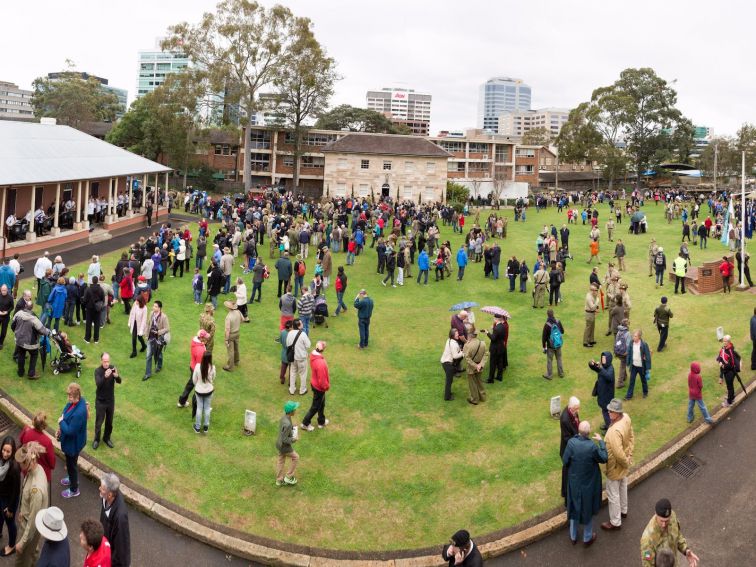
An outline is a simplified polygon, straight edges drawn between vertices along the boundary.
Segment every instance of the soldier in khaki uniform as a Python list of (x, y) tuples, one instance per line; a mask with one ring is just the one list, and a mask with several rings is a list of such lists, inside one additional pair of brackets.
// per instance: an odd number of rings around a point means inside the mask
[(48, 484), (44, 470), (38, 463), (39, 455), (45, 453), (45, 449), (39, 443), (32, 441), (21, 447), (17, 452), (15, 457), (24, 475), (20, 505), (18, 513), (18, 537), (15, 550), (17, 554), (15, 565), (19, 567), (31, 567), (36, 564), (38, 555), (37, 547), (40, 539), (40, 535), (36, 528), (35, 521), (38, 512), (47, 506), (48, 500)]
[(632, 304), (628, 291), (628, 285), (625, 281), (620, 281), (619, 285), (620, 293), (621, 294), (624, 308), (624, 315), (626, 319), (630, 320), (630, 315)]
[(655, 238), (652, 238), (649, 247), (648, 251), (649, 269), (649, 277), (655, 276), (655, 266), (654, 261), (658, 251), (658, 246), (657, 246)]
[(489, 356), (487, 348), (484, 342), (477, 338), (477, 331), (473, 329), (472, 331), (468, 331), (468, 338), (463, 350), (463, 357), (466, 364), (470, 396), (467, 401), (471, 404), (476, 405), (480, 402), (486, 401), (486, 394), (481, 377)]
[(533, 308), (543, 308), (545, 305), (545, 301), (549, 279), (549, 275), (545, 268), (545, 264), (541, 263), (538, 270), (534, 273)]
[(609, 314), (607, 331), (606, 336), (612, 335), (612, 320), (611, 315), (612, 309), (617, 305), (617, 297), (621, 295), (619, 285), (619, 274), (612, 268), (610, 268), (611, 275), (606, 285), (606, 293), (607, 303), (606, 310)]
[(200, 315), (199, 324), (200, 329), (204, 330), (210, 335), (205, 345), (206, 347), (206, 351), (213, 352), (214, 341), (214, 337), (216, 330), (216, 324), (213, 316), (214, 310), (212, 303), (207, 303), (205, 306), (205, 311)]
[(583, 347), (592, 347), (596, 343), (594, 335), (596, 314), (599, 309), (598, 290), (598, 286), (594, 284), (591, 287), (585, 298), (585, 304), (584, 308), (585, 312), (585, 326), (583, 342)]
[(227, 363), (222, 369), (226, 371), (232, 371), (240, 362), (239, 342), (241, 325), (243, 318), (237, 307), (236, 301), (225, 301), (224, 304), (229, 311), (225, 319), (225, 339), (227, 350)]
[(662, 550), (670, 550), (674, 555), (678, 551), (687, 557), (689, 567), (697, 567), (699, 559), (688, 546), (687, 542), (681, 531), (679, 522), (675, 514), (672, 510), (670, 501), (665, 498), (657, 502), (655, 508), (655, 514), (648, 523), (643, 533), (640, 542), (641, 558), (643, 567), (654, 567), (656, 563), (656, 555)]

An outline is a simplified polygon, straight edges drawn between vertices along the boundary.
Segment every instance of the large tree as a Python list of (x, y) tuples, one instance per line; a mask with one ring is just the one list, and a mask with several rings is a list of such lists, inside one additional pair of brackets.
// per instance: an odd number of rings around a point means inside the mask
[(549, 128), (542, 126), (527, 130), (522, 137), (522, 144), (527, 145), (548, 146), (551, 142), (553, 138), (552, 134)]
[(299, 184), (300, 161), (303, 134), (306, 130), (305, 122), (325, 112), (329, 101), (334, 91), (334, 84), (340, 78), (335, 69), (335, 60), (327, 55), (325, 51), (311, 34), (302, 34), (291, 47), (291, 54), (288, 64), (284, 67), (273, 81), (277, 91), (274, 99), (277, 104), (276, 114), (282, 118), (286, 125), (293, 129), (295, 143), (294, 156), (293, 185), (296, 189)]
[(250, 0), (220, 0), (214, 13), (205, 13), (199, 23), (193, 25), (185, 22), (168, 28), (170, 35), (162, 44), (162, 48), (184, 52), (194, 64), (187, 72), (197, 85), (203, 85), (208, 97), (223, 98), (222, 103), (238, 105), (241, 120), (245, 127), (244, 185), (247, 191), (251, 189), (251, 146), (249, 139), (255, 116), (260, 108), (260, 92), (272, 84), (292, 61), (292, 47), (312, 37), (312, 25), (309, 19), (294, 16), (288, 8), (278, 5), (268, 8)]
[(334, 108), (320, 116), (315, 125), (318, 129), (345, 130), (356, 132), (387, 133), (400, 133), (398, 126), (405, 126), (393, 124), (389, 118), (382, 114), (373, 110), (355, 107), (344, 104)]
[(69, 69), (58, 78), (53, 80), (41, 77), (36, 79), (33, 84), (32, 104), (37, 117), (54, 117), (58, 123), (80, 129), (87, 123), (103, 121), (114, 122), (119, 106), (118, 99), (116, 95), (103, 89), (99, 81), (91, 77), (86, 81), (74, 70), (73, 65), (69, 63)]

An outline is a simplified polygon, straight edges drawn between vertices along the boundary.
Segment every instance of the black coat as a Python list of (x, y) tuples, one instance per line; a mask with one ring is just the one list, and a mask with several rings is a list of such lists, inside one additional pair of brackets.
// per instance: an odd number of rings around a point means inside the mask
[(104, 530), (104, 534), (111, 546), (111, 563), (112, 567), (129, 567), (131, 562), (130, 545), (130, 536), (128, 515), (126, 505), (122, 495), (119, 491), (107, 515), (104, 506), (101, 508), (100, 521)]
[(105, 302), (105, 290), (99, 285), (89, 285), (84, 292), (82, 299), (82, 303), (87, 309), (94, 310), (97, 302), (100, 301)]
[(594, 392), (597, 392), (597, 403), (600, 408), (606, 408), (610, 401), (614, 398), (615, 392), (615, 376), (614, 369), (612, 365), (613, 355), (609, 352), (603, 352), (601, 356), (606, 357), (606, 363), (602, 365), (600, 362), (593, 364), (589, 363), (589, 367), (597, 373), (597, 379)]
[[(560, 458), (563, 457), (566, 446), (569, 440), (573, 437), (578, 434), (578, 430), (574, 423), (570, 417), (567, 407), (565, 407), (560, 416)], [(562, 484), (561, 495), (566, 498), (567, 494), (567, 467), (563, 465), (562, 468)]]
[[(473, 542), (473, 549), (460, 565), (467, 567), (483, 567), (483, 562), (482, 557), (477, 546)], [(448, 556), (448, 551), (449, 545), (445, 545), (442, 551), (442, 559), (448, 563), (450, 567), (456, 567), (454, 556)]]
[(225, 282), (225, 277), (222, 271), (219, 267), (215, 266), (210, 270), (209, 276), (207, 281), (208, 289), (208, 294), (211, 296), (215, 296), (219, 295), (222, 287)]

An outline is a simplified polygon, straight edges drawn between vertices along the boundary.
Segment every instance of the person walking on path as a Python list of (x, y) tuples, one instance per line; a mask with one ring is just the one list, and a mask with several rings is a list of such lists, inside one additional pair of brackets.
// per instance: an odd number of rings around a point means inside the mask
[(666, 296), (661, 297), (661, 304), (654, 310), (654, 324), (656, 325), (659, 332), (660, 338), (657, 352), (662, 352), (665, 347), (669, 329), (670, 320), (673, 316), (673, 313), (667, 304), (668, 300)]
[(101, 356), (101, 364), (95, 371), (94, 377), (96, 386), (95, 409), (96, 409), (95, 432), (92, 448), (96, 451), (100, 442), (100, 433), (104, 421), (105, 426), (104, 430), (103, 441), (110, 449), (114, 447), (111, 438), (115, 405), (115, 383), (121, 384), (122, 379), (116, 367), (110, 365), (110, 354), (104, 351)]
[(161, 300), (156, 300), (153, 304), (153, 309), (149, 321), (149, 326), (146, 357), (146, 367), (145, 374), (141, 381), (147, 381), (152, 376), (152, 365), (154, 361), (156, 367), (155, 370), (158, 374), (162, 369), (163, 363), (163, 352), (170, 339), (170, 325), (169, 320), (162, 309), (163, 305)]
[(461, 282), (464, 276), (465, 269), (468, 263), (468, 256), (466, 250), (465, 252), (464, 243), (462, 243), (456, 255), (456, 261), (458, 268), (458, 273), (457, 280)]
[(719, 382), (720, 386), (724, 378), (727, 390), (727, 396), (722, 406), (726, 408), (731, 406), (735, 398), (734, 385), (734, 380), (740, 369), (741, 357), (734, 348), (730, 335), (723, 336), (723, 345), (718, 354), (717, 361), (720, 367), (721, 371)]
[(685, 281), (688, 265), (687, 261), (681, 254), (673, 261), (672, 268), (675, 275), (675, 289), (674, 293), (678, 295), (678, 289), (681, 285), (682, 290), (682, 294), (686, 294), (685, 285)]
[(295, 319), (293, 329), (287, 334), (286, 343), (287, 348), (293, 350), (293, 358), (287, 355), (290, 364), (289, 377), (289, 392), (293, 396), (296, 392), (297, 375), (300, 379), (300, 387), (299, 392), (301, 396), (307, 393), (307, 364), (308, 352), (311, 346), (311, 342), (308, 335), (304, 331), (301, 320)]
[(45, 433), (47, 426), (47, 414), (42, 411), (36, 413), (32, 419), (32, 427), (26, 426), (23, 429), (19, 438), (20, 447), (33, 441), (38, 443), (46, 450), (40, 455), (39, 464), (43, 468), (49, 484), (52, 478), (52, 472), (55, 468), (56, 464), (56, 458), (54, 449), (50, 437)]
[(601, 411), (604, 421), (604, 425), (600, 427), (603, 431), (607, 430), (611, 422), (607, 407), (614, 397), (615, 389), (615, 377), (613, 365), (613, 358), (611, 352), (602, 352), (600, 363), (592, 359), (588, 365), (590, 369), (597, 373), (597, 378), (593, 390), (593, 395), (597, 397), (597, 403)]
[(354, 301), (354, 306), (357, 311), (358, 321), (358, 326), (360, 338), (358, 348), (363, 349), (369, 347), (369, 331), (372, 314), (374, 307), (374, 303), (365, 289), (361, 289)]
[[(451, 543), (444, 546), (441, 554), (443, 561), (447, 562), (450, 567), (483, 567), (483, 561), (482, 556), (478, 548), (470, 538), (470, 533), (466, 530), (460, 530), (451, 537)], [(465, 217), (460, 216), (460, 221)]]
[(80, 526), (79, 541), (80, 545), (86, 554), (85, 558), (84, 567), (99, 567), (112, 565), (112, 552), (110, 544), (104, 534), (103, 527), (99, 521), (92, 519), (85, 519)]
[(449, 401), (453, 400), (452, 388), (452, 384), (458, 363), (462, 359), (463, 355), (459, 342), (459, 331), (455, 328), (451, 328), (440, 360), (445, 376), (444, 400)]
[(596, 258), (599, 265), (601, 264), (601, 261), (599, 253), (600, 252), (599, 247), (599, 243), (598, 239), (592, 239), (589, 246), (590, 250), (590, 254), (589, 259), (587, 263), (591, 264), (594, 258)]
[(605, 438), (608, 455), (606, 470), (606, 489), (608, 501), (609, 521), (602, 523), (601, 528), (608, 531), (621, 529), (622, 519), (628, 515), (627, 479), (632, 462), (634, 447), (634, 434), (630, 416), (623, 412), (622, 402), (615, 398), (610, 401), (607, 408), (611, 422)]
[(593, 530), (593, 518), (598, 512), (601, 506), (601, 472), (599, 464), (606, 463), (608, 458), (606, 445), (599, 434), (595, 434), (593, 438), (598, 444), (594, 444), (590, 437), (591, 430), (589, 421), (581, 421), (578, 428), (578, 434), (568, 441), (562, 460), (563, 464), (567, 469), (568, 481), (566, 504), (569, 523), (570, 538), (574, 546), (577, 542), (579, 524), (583, 526), (583, 544), (586, 548), (593, 544), (596, 539), (597, 535)]
[(630, 370), (630, 377), (626, 395), (624, 399), (628, 400), (632, 399), (634, 391), (636, 376), (640, 375), (644, 399), (648, 394), (648, 383), (652, 365), (650, 348), (646, 342), (642, 340), (642, 331), (639, 329), (633, 332), (632, 342), (629, 344), (626, 359), (626, 363)]
[(35, 518), (35, 527), (44, 540), (36, 566), (54, 567), (70, 565), (70, 546), (67, 538), (68, 534), (63, 512), (57, 507), (50, 507), (38, 511)]
[(318, 341), (315, 348), (310, 354), (311, 384), (313, 395), (313, 400), (310, 408), (304, 418), (301, 425), (302, 429), (306, 431), (313, 431), (315, 427), (311, 425), (312, 418), (317, 414), (317, 421), (319, 430), (325, 427), (331, 422), (325, 417), (326, 393), (330, 388), (330, 382), (328, 366), (323, 354), (327, 345), (326, 341)]
[(664, 274), (666, 270), (667, 266), (666, 256), (664, 253), (663, 247), (659, 246), (653, 261), (654, 262), (655, 276), (655, 280), (656, 288), (664, 285)]
[(599, 289), (598, 285), (592, 284), (588, 293), (586, 294), (584, 306), (585, 316), (585, 325), (583, 341), (583, 346), (588, 348), (592, 347), (596, 344), (595, 337), (595, 326), (596, 314), (599, 309), (598, 293)]
[(192, 375), (192, 380), (196, 399), (197, 407), (195, 417), (194, 429), (195, 433), (199, 433), (204, 420), (204, 425), (202, 430), (206, 433), (208, 432), (210, 423), (211, 405), (214, 389), (214, 382), (216, 375), (216, 370), (212, 360), (212, 353), (204, 351), (200, 362), (195, 365)]
[(38, 463), (45, 450), (39, 443), (32, 441), (19, 448), (15, 455), (15, 459), (18, 463), (23, 474), (20, 505), (18, 513), (18, 536), (15, 546), (16, 560), (15, 565), (19, 567), (32, 567), (36, 565), (37, 555), (37, 548), (40, 536), (35, 524), (36, 516), (48, 503), (49, 496), (47, 483), (44, 471)]
[[(292, 418), (300, 404), (293, 401), (287, 401), (284, 405), (284, 413), (279, 422), (279, 429), (276, 444), (276, 448), (278, 452), (276, 472), (276, 486), (290, 485), (294, 485), (298, 482), (295, 476), (296, 469), (299, 459), (298, 453), (294, 450), (292, 444), (297, 441), (296, 431), (292, 423)], [(288, 471), (284, 474), (285, 463), (287, 458), (291, 459)]]
[[(477, 330), (473, 329), (469, 333), (468, 339), (464, 346), (462, 353), (466, 366), (468, 385), (470, 395), (467, 399), (468, 403), (475, 405), (486, 400), (486, 392), (483, 385), (482, 376), (483, 370), (489, 357), (485, 343), (478, 338)], [(455, 341), (450, 340), (450, 343)]]
[(100, 522), (103, 526), (104, 534), (111, 546), (111, 567), (129, 567), (131, 563), (130, 534), (128, 510), (120, 488), (121, 483), (119, 477), (112, 473), (107, 473), (101, 479), (99, 490), (102, 504), (100, 512)]
[(61, 449), (65, 456), (67, 476), (61, 480), (61, 485), (67, 487), (61, 494), (66, 499), (79, 496), (78, 456), (86, 444), (87, 432), (87, 422), (89, 415), (89, 408), (88, 403), (82, 396), (80, 384), (70, 383), (67, 389), (68, 400), (58, 421), (58, 431), (56, 435), (60, 443)]
[(227, 352), (227, 360), (226, 364), (223, 368), (224, 371), (231, 372), (234, 368), (240, 364), (240, 357), (239, 342), (241, 325), (243, 318), (237, 307), (236, 301), (224, 301), (224, 305), (228, 310), (224, 323), (224, 335)]
[(655, 506), (655, 513), (646, 526), (640, 540), (640, 548), (642, 567), (654, 567), (660, 564), (657, 558), (663, 551), (668, 550), (672, 551), (674, 562), (669, 565), (676, 565), (676, 555), (679, 550), (687, 559), (689, 567), (698, 567), (699, 558), (690, 548), (681, 532), (681, 527), (669, 500), (665, 498), (658, 500)]
[(548, 380), (552, 380), (553, 368), (553, 359), (556, 358), (558, 375), (561, 378), (565, 377), (562, 362), (562, 351), (564, 328), (560, 320), (556, 319), (555, 314), (551, 308), (547, 312), (547, 319), (542, 331), (542, 335), (541, 339), (543, 351), (547, 356), (547, 365), (546, 373), (542, 376)]
[(614, 256), (617, 260), (618, 266), (619, 271), (626, 271), (625, 263), (626, 249), (624, 244), (621, 239), (618, 239), (615, 247)]
[[(560, 417), (560, 448), (559, 452), (560, 460), (562, 459), (568, 442), (577, 434), (580, 421), (579, 415), (580, 405), (580, 401), (576, 396), (571, 396), (566, 407), (562, 411)], [(567, 466), (562, 463), (562, 472), (561, 495), (565, 500), (565, 508), (567, 505), (567, 487), (568, 471)]]
[(688, 423), (692, 423), (694, 416), (694, 406), (698, 405), (705, 422), (709, 424), (714, 423), (703, 401), (702, 396), (703, 381), (701, 375), (701, 364), (695, 361), (690, 364), (690, 371), (688, 375), (688, 385), (689, 399), (687, 415), (687, 419)]
[(491, 331), (484, 330), (490, 340), (490, 354), (489, 375), (486, 383), (493, 383), (494, 379), (503, 382), (503, 373), (508, 365), (508, 356), (507, 349), (509, 334), (509, 325), (506, 319), (503, 315), (495, 315)]

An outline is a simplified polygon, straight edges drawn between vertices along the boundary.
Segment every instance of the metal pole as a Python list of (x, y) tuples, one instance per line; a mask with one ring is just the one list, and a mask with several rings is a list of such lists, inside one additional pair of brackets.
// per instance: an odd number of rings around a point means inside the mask
[(714, 149), (714, 167), (713, 190), (716, 196), (717, 184), (717, 177), (718, 155), (718, 143), (715, 142)]
[(745, 208), (746, 203), (745, 198), (746, 195), (745, 190), (745, 150), (742, 153), (742, 170), (741, 193), (741, 221), (739, 230), (741, 245), (740, 253), (741, 255), (740, 284), (738, 288), (745, 289), (744, 268), (745, 270), (745, 236), (744, 232), (745, 222)]

